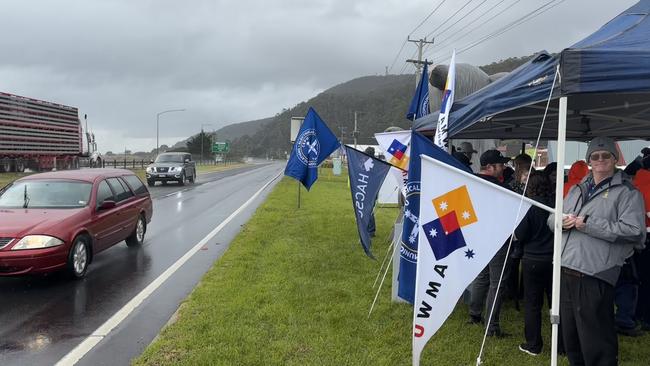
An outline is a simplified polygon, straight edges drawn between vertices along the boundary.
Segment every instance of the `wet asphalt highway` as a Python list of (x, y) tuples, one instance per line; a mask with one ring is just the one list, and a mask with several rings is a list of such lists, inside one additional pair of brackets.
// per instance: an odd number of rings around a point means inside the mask
[[(154, 215), (146, 233), (145, 244), (139, 248), (129, 248), (122, 242), (96, 256), (91, 264), (86, 278), (80, 281), (72, 281), (62, 274), (34, 277), (0, 278), (0, 365), (53, 365), (71, 351), (121, 308), (236, 210), (264, 185), (283, 171), (284, 163), (274, 163), (249, 166), (228, 171), (200, 175), (196, 184), (158, 186), (150, 189), (154, 204)], [(126, 365), (149, 344), (214, 261), (222, 255), (231, 241), (279, 179), (276, 179), (268, 188), (185, 263), (182, 267), (80, 360), (78, 365)]]

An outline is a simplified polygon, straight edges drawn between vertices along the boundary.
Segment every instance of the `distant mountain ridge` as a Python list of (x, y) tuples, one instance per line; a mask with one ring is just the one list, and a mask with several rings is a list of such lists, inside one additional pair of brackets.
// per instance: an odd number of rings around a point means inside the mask
[[(332, 87), (305, 102), (300, 103), (293, 108), (285, 109), (273, 117), (231, 124), (216, 131), (217, 139), (221, 141), (231, 140), (231, 156), (249, 156), (283, 158), (291, 148), (289, 140), (289, 121), (292, 116), (304, 116), (311, 105), (343, 143), (354, 143), (354, 112), (357, 111), (358, 144), (375, 144), (374, 133), (384, 131), (387, 127), (395, 126), (407, 129), (411, 123), (404, 118), (415, 87), (415, 75), (386, 75), (384, 76), (367, 76), (359, 77)], [(505, 71), (510, 71), (529, 60), (533, 55), (519, 57), (512, 57), (479, 67), (489, 74)]]
[(232, 141), (245, 135), (252, 135), (268, 123), (272, 121), (274, 117), (266, 118), (250, 121), (236, 123), (225, 126), (216, 131), (216, 136), (219, 141)]

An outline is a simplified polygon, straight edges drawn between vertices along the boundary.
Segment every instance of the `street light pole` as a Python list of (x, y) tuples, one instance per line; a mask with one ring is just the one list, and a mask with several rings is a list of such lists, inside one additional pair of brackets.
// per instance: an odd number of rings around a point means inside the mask
[(156, 137), (156, 154), (160, 153), (159, 152), (159, 119), (160, 115), (167, 113), (174, 112), (181, 112), (186, 110), (184, 109), (174, 109), (172, 110), (167, 110), (157, 113), (157, 118)]

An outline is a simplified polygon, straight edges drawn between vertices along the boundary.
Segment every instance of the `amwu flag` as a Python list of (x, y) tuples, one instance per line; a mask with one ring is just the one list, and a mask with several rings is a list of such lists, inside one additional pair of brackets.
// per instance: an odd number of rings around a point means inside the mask
[(413, 327), (413, 365), (418, 365), (423, 347), (441, 326), (453, 310), (464, 290), (488, 263), (500, 248), (523, 217), (533, 202), (514, 193), (477, 177), (427, 157), (422, 157), (421, 164), (422, 183), (420, 197), (420, 225)]
[(448, 138), (448, 121), (449, 113), (454, 102), (455, 86), (455, 49), (452, 54), (445, 85), (445, 89), (443, 93), (443, 97), (439, 113), (438, 122), (434, 138), (434, 143), (440, 147), (446, 147)]
[(368, 227), (378, 193), (391, 166), (384, 162), (345, 145), (346, 152), (348, 159), (348, 169), (352, 199), (360, 240), (366, 255), (374, 259), (374, 257), (371, 252), (371, 240)]
[(376, 133), (374, 136), (380, 146), (385, 153), (386, 161), (392, 165), (402, 170), (407, 171), (408, 169), (410, 157), (410, 145), (411, 133), (410, 129), (405, 131), (400, 131), (380, 133)]
[(399, 131), (379, 133), (375, 133), (375, 138), (383, 151), (387, 162), (391, 164), (393, 167), (390, 172), (397, 179), (400, 191), (404, 197), (406, 193), (404, 189), (407, 181), (407, 174), (410, 157), (410, 145), (411, 133), (410, 129), (405, 131)]
[(410, 106), (405, 118), (415, 121), (414, 120), (422, 117), (430, 113), (429, 102), (429, 87), (428, 89), (429, 82), (429, 78), (427, 62), (425, 62), (418, 86), (417, 87)]
[(424, 136), (417, 132), (413, 131), (411, 137), (411, 157), (406, 188), (402, 237), (400, 249), (400, 262), (398, 280), (398, 296), (412, 304), (414, 300), (416, 269), (416, 265), (418, 250), (418, 233), (420, 222), (419, 216), (420, 208), (420, 155), (422, 154), (456, 167), (470, 173), (469, 169), (444, 150), (437, 146)]
[(285, 169), (285, 175), (290, 176), (298, 180), (309, 190), (312, 184), (317, 180), (318, 174), (318, 165), (340, 146), (339, 142), (325, 123), (318, 115), (313, 108), (310, 107), (296, 138), (289, 160)]

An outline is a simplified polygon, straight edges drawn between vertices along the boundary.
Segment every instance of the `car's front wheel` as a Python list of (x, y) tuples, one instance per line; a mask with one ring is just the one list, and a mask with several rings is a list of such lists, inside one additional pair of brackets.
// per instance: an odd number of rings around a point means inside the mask
[(71, 250), (68, 257), (67, 268), (70, 275), (75, 279), (81, 279), (86, 275), (90, 259), (89, 246), (91, 241), (85, 236), (77, 236), (74, 240)]
[(155, 186), (155, 181), (153, 180), (147, 180), (147, 183), (149, 187), (151, 187)]
[(184, 170), (182, 173), (181, 171), (181, 175), (180, 178), (178, 182), (179, 182), (179, 185), (183, 185), (185, 184), (186, 176)]
[(196, 178), (196, 171), (194, 171), (194, 173), (188, 178), (190, 179), (188, 179), (190, 183), (194, 183)]
[(134, 247), (139, 246), (143, 244), (146, 231), (146, 222), (144, 216), (140, 215), (136, 224), (136, 226), (132, 234), (125, 240), (126, 244), (130, 247)]

